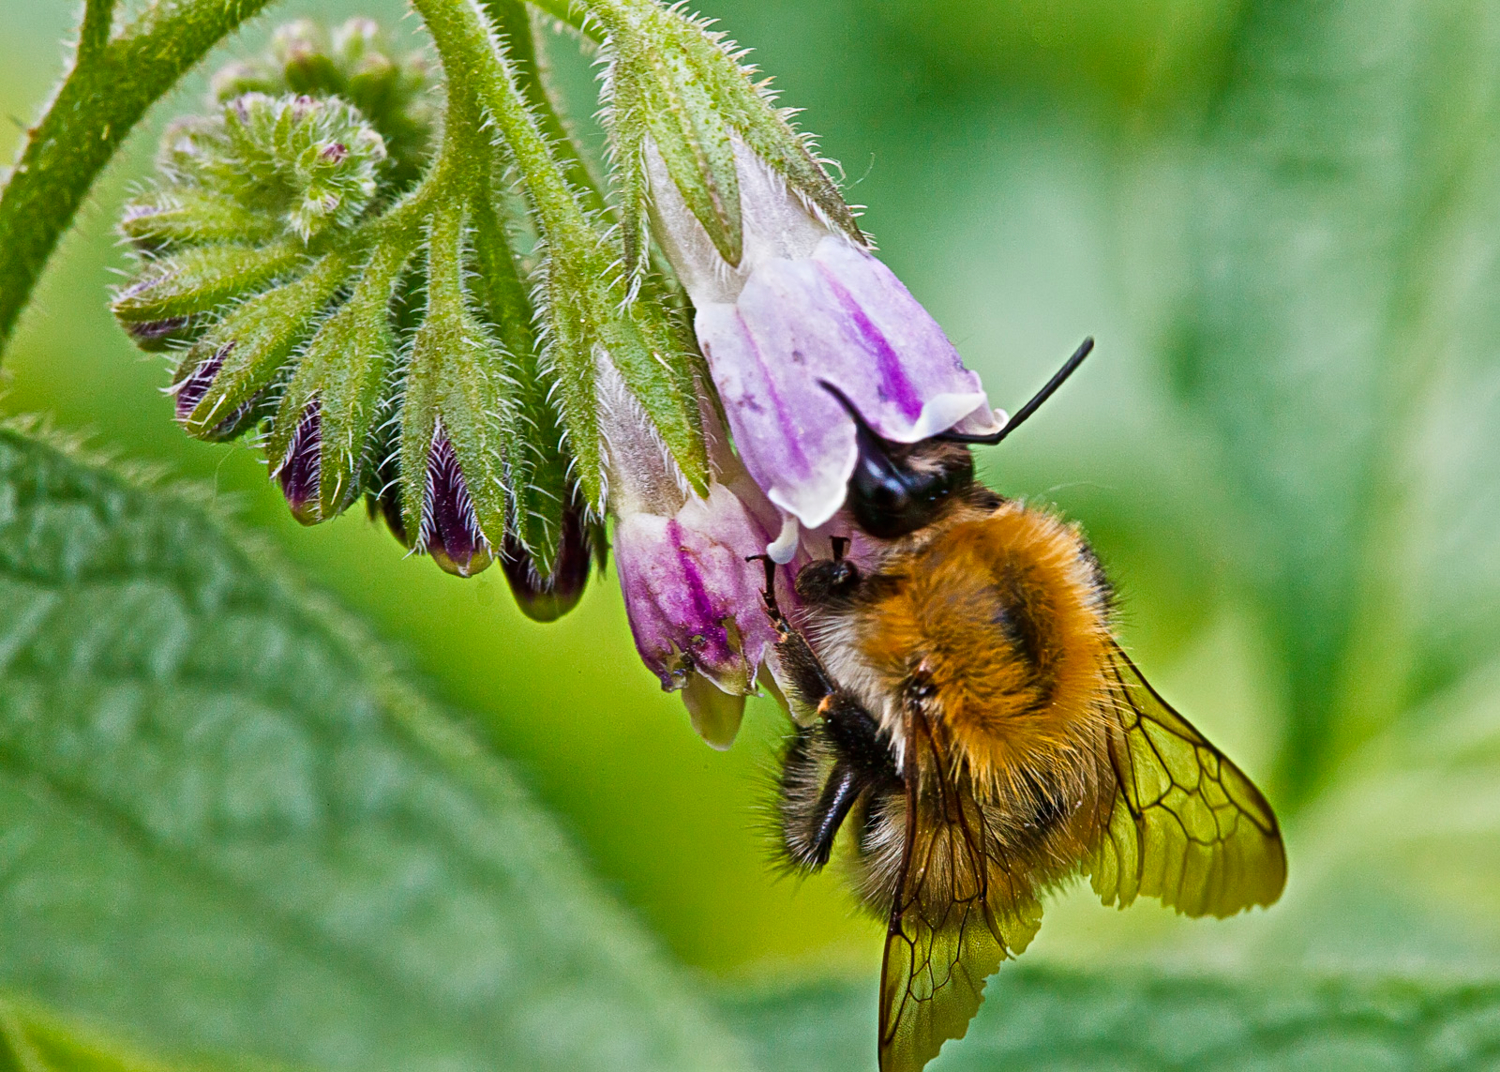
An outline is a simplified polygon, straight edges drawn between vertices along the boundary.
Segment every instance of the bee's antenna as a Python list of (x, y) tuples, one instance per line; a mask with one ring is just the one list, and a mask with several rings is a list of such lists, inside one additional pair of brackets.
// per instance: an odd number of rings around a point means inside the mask
[(977, 445), (997, 445), (1036, 412), (1039, 407), (1074, 373), (1094, 347), (1094, 339), (1089, 337), (1084, 340), (1073, 354), (1042, 388), (996, 432), (982, 435), (973, 435), (949, 431), (937, 434), (931, 438), (948, 442)]
[(827, 380), (819, 379), (817, 384), (834, 397), (846, 411), (855, 423), (857, 428), (861, 432), (876, 435), (853, 402), (836, 386)]

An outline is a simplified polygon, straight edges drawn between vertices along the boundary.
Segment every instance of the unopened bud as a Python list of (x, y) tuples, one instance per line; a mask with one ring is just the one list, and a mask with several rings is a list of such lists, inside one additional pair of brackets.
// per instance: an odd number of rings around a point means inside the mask
[(172, 348), (174, 344), (190, 340), (193, 334), (193, 318), (182, 316), (153, 321), (131, 323), (125, 325), (125, 329), (137, 347), (146, 352), (158, 352)]
[(263, 65), (234, 61), (213, 74), (210, 84), (210, 98), (216, 103), (221, 104), (248, 93), (255, 92), (274, 94), (281, 88), (276, 76)]
[(367, 517), (373, 524), (378, 519), (384, 522), (394, 538), (404, 547), (410, 550), (413, 544), (404, 521), (401, 484), (399, 478), (398, 456), (393, 452), (386, 452), (373, 474), (373, 487), (367, 491), (365, 501)]
[(470, 577), (489, 567), (493, 560), (491, 546), (480, 529), (471, 494), (450, 440), (439, 429), (429, 456), (425, 497), (421, 531), (417, 543), (418, 549), (427, 552), (444, 571), (462, 577)]
[(254, 297), (237, 308), (189, 351), (188, 361), (217, 360), (213, 393), (203, 396), (181, 420), (190, 435), (213, 435), (226, 414), (265, 392), (298, 343), (309, 335), (319, 315), (348, 276), (349, 266), (345, 259), (329, 254), (302, 278)]
[(301, 19), (277, 28), (272, 39), (272, 52), (280, 66), (286, 83), (294, 92), (308, 94), (337, 92), (340, 80), (339, 72), (329, 52), (329, 45), (325, 31), (313, 20)]
[[(228, 301), (254, 292), (303, 260), (300, 251), (285, 243), (258, 249), (235, 246), (208, 246), (191, 248), (171, 257), (145, 260), (140, 277), (117, 292), (110, 308), (121, 326), (134, 334), (134, 325), (151, 324), (214, 312)], [(156, 327), (146, 328), (148, 339)]]
[(272, 475), (278, 481), (293, 516), (303, 525), (311, 525), (323, 520), (319, 499), (321, 448), (321, 428), (319, 403), (315, 400), (307, 405), (293, 432), (286, 452), (278, 468)]
[(228, 415), (208, 426), (192, 428), (191, 416), (217, 382), (226, 359), (233, 348), (233, 344), (226, 344), (205, 360), (195, 361), (191, 356), (179, 371), (177, 379), (169, 390), (174, 396), (174, 409), (177, 420), (199, 438), (211, 441), (225, 441), (233, 439), (247, 431), (257, 417), (262, 396), (257, 395), (247, 399), (231, 410)]
[(540, 573), (533, 558), (513, 532), (506, 530), (501, 564), (518, 606), (529, 617), (538, 622), (551, 622), (561, 617), (576, 606), (586, 587), (593, 557), (589, 529), (585, 523), (581, 506), (575, 501), (563, 512), (561, 532), (552, 570), (545, 578)]

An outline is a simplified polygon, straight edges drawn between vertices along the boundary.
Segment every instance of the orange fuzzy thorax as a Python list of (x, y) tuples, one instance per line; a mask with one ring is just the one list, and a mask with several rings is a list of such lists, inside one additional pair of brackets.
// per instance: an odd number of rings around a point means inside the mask
[(966, 764), (981, 792), (1025, 791), (1029, 771), (1077, 769), (1080, 750), (1087, 750), (1105, 686), (1104, 673), (1110, 636), (1108, 598), (1093, 558), (1075, 530), (1046, 513), (1010, 501), (992, 512), (948, 524), (883, 568), (892, 583), (861, 613), (860, 644), (862, 659), (890, 684), (917, 681), (926, 685), (940, 714), (934, 725), (954, 766)]

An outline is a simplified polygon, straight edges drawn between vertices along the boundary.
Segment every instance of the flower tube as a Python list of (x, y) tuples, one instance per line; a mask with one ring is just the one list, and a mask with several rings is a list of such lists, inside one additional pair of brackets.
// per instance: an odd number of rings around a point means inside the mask
[(743, 254), (738, 266), (726, 262), (688, 207), (657, 153), (649, 147), (647, 161), (657, 235), (696, 307), (695, 331), (716, 385), (743, 465), (783, 516), (782, 532), (769, 551), (779, 561), (788, 561), (796, 548), (797, 523), (806, 528), (821, 527), (840, 509), (857, 456), (855, 424), (826, 383), (850, 400), (875, 432), (893, 442), (912, 443), (950, 429), (971, 433), (994, 432), (1000, 425), (975, 372), (969, 371), (939, 326), (885, 265), (839, 230), (834, 230), (749, 149), (735, 140), (743, 228)]

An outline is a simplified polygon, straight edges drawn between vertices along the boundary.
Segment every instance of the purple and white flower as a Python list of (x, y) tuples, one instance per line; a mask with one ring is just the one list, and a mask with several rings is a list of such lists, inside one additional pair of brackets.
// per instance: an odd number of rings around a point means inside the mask
[(856, 430), (851, 417), (823, 383), (830, 384), (851, 401), (874, 430), (889, 441), (911, 443), (951, 429), (969, 433), (995, 432), (1005, 419), (992, 410), (977, 374), (967, 369), (940, 327), (885, 265), (827, 224), (748, 148), (735, 141), (745, 244), (740, 264), (726, 263), (685, 203), (655, 149), (647, 149), (657, 235), (696, 307), (695, 330), (720, 396), (744, 467), (782, 515), (779, 536), (768, 549), (776, 561), (789, 561), (797, 546), (797, 525), (810, 529), (824, 525), (840, 508), (857, 459)]
[(712, 747), (727, 748), (738, 730), (746, 696), (755, 691), (761, 673), (774, 658), (775, 633), (762, 605), (763, 567), (747, 558), (759, 554), (777, 532), (777, 514), (720, 441), (710, 453), (715, 476), (703, 498), (685, 488), (666, 450), (614, 371), (601, 362), (601, 420), (607, 447), (610, 510), (616, 515), (613, 542), (615, 563), (638, 653), (667, 690), (681, 690), (695, 728)]

